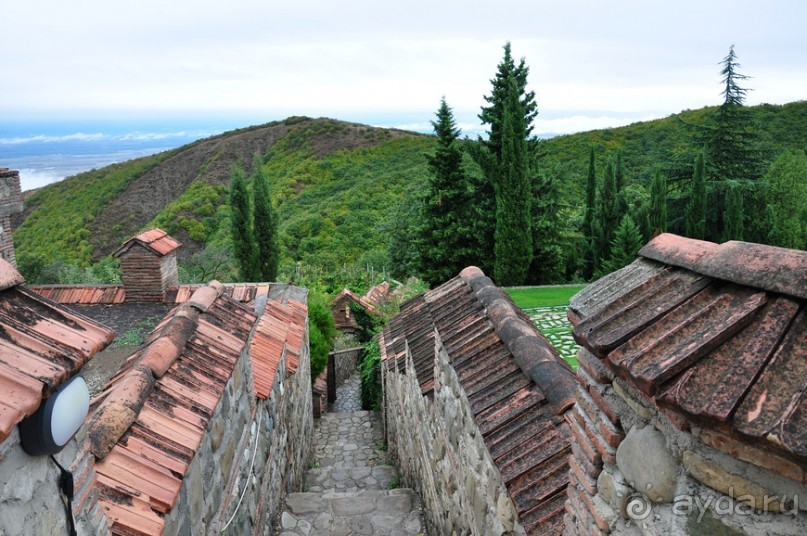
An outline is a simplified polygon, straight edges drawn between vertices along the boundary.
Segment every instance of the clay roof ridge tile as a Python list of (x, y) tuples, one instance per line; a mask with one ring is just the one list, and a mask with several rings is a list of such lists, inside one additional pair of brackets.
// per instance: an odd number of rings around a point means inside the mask
[(155, 382), (155, 378), (147, 367), (141, 366), (135, 366), (126, 373), (106, 394), (102, 402), (88, 420), (87, 433), (93, 455), (99, 460), (105, 457), (134, 422), (153, 387)]
[(575, 403), (577, 383), (570, 368), (563, 363), (556, 350), (517, 312), (513, 303), (478, 267), (471, 266), (464, 269), (460, 274), (461, 278), (474, 292), (477, 298), (485, 307), (489, 318), (497, 334), (512, 355), (515, 362), (522, 370), (541, 390), (556, 414), (561, 414)]

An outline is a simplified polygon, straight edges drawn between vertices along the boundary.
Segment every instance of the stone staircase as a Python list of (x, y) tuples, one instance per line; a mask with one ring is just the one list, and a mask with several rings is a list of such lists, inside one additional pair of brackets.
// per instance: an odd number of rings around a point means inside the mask
[(279, 536), (301, 535), (306, 536), (333, 535), (338, 536), (367, 535), (414, 536), (424, 534), (417, 495), (410, 489), (396, 487), (397, 475), (395, 469), (388, 464), (386, 452), (382, 450), (384, 440), (379, 412), (361, 411), (358, 392), (359, 378), (356, 374), (337, 390), (337, 402), (332, 413), (325, 413), (315, 424), (312, 465), (305, 475), (305, 491), (287, 494), (279, 525)]

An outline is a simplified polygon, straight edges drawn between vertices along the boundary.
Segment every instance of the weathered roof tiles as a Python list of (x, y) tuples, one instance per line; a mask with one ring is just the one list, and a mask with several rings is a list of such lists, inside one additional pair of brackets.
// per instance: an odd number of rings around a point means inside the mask
[(405, 303), (400, 313), (389, 322), (380, 339), (382, 359), (388, 362), (394, 359), (402, 366), (407, 346), (411, 354), (422, 393), (431, 394), (434, 387), (434, 365), (435, 337), (439, 338), (462, 385), (483, 438), (498, 468), (527, 533), (560, 533), (568, 478), (568, 459), (571, 435), (563, 415), (574, 403), (577, 384), (572, 370), (558, 355), (519, 308), (476, 267), (465, 268), (458, 277)]
[(115, 532), (142, 534), (161, 534), (164, 526), (162, 516), (173, 507), (182, 484), (182, 479), (196, 451), (256, 320), (255, 312), (223, 295), (223, 286), (214, 282), (194, 293), (187, 304), (177, 307), (160, 322), (142, 348), (133, 354), (98, 399), (88, 424), (91, 450), (98, 460), (96, 466), (99, 503)]
[(572, 299), (570, 314), (576, 340), (658, 406), (684, 414), (689, 421), (784, 454), (804, 464), (807, 456), (807, 252), (740, 242), (729, 242), (719, 245), (663, 233), (640, 250), (641, 259), (585, 289)]
[(97, 323), (47, 300), (19, 285), (25, 280), (7, 261), (0, 259), (0, 393), (0, 442), (4, 441), (16, 425), (39, 408), (41, 401), (52, 393), (65, 381), (77, 373), (84, 364), (113, 340), (114, 332)]
[(159, 256), (164, 256), (174, 251), (182, 245), (170, 236), (164, 231), (158, 228), (153, 228), (137, 235), (129, 239), (119, 248), (112, 255), (118, 258), (136, 244), (141, 245)]

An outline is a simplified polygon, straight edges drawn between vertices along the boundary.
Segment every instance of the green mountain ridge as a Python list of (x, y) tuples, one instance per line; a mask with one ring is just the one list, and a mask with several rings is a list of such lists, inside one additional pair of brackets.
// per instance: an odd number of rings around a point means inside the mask
[[(400, 218), (428, 178), (425, 155), (434, 150), (436, 140), (431, 136), (328, 119), (293, 118), (225, 133), (163, 153), (79, 174), (25, 195), (25, 211), (18, 219), (14, 236), (21, 271), (33, 281), (48, 282), (41, 268), (51, 262), (87, 267), (109, 256), (123, 241), (143, 229), (158, 225), (183, 243), (179, 262), (197, 266), (227, 258), (230, 252), (228, 190), (232, 166), (240, 161), (249, 176), (254, 153), (261, 155), (281, 222), (281, 274), (288, 275), (295, 269), (327, 271), (349, 265), (369, 265), (397, 272), (389, 257), (389, 246), (406, 232)], [(560, 186), (565, 218), (572, 231), (581, 214), (589, 148), (594, 145), (599, 173), (608, 157), (620, 151), (625, 164), (627, 185), (647, 185), (655, 167), (660, 166), (673, 184), (689, 176), (697, 147), (693, 132), (715, 108), (703, 108), (648, 122), (551, 138), (536, 143), (538, 174), (554, 174)], [(807, 150), (807, 102), (750, 107), (769, 163), (784, 148)], [(215, 274), (224, 280), (235, 275), (226, 269)], [(464, 159), (471, 172), (478, 172), (470, 158)]]

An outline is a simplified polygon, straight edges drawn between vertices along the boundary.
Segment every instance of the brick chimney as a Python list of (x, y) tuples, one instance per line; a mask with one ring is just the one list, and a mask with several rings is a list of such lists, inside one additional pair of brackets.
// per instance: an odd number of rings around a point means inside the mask
[(23, 212), (23, 206), (19, 174), (19, 172), (0, 167), (0, 257), (8, 262), (16, 268), (16, 259), (13, 241), (11, 223), (11, 215)]
[(178, 285), (178, 273), (176, 255), (176, 251), (181, 244), (157, 227), (139, 234), (125, 242), (113, 255), (120, 259), (123, 283), (126, 295), (125, 302), (162, 302), (167, 288)]

